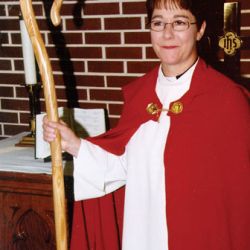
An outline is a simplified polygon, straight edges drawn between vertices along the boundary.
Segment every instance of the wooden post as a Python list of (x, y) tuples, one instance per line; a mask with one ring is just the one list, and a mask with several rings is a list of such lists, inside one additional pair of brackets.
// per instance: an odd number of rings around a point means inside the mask
[[(240, 36), (240, 6), (238, 2), (233, 2), (229, 3), (224, 3), (224, 31), (225, 35), (228, 32), (232, 32), (238, 36)], [(226, 52), (224, 55), (224, 61), (227, 72), (230, 72), (230, 76), (234, 78), (238, 78), (240, 74), (240, 52), (238, 48), (233, 55), (228, 55)], [(230, 43), (233, 43), (232, 39), (228, 39)]]

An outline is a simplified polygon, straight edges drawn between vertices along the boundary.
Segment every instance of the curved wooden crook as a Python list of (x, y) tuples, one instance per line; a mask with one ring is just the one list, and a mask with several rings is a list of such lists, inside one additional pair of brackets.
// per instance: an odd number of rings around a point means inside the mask
[(54, 26), (58, 26), (61, 22), (60, 10), (62, 5), (63, 0), (54, 0), (51, 10), (50, 16), (53, 24)]
[[(32, 6), (31, 0), (20, 0), (20, 5), (24, 21), (28, 31), (33, 47), (35, 55), (39, 68), (43, 84), (44, 96), (45, 98), (46, 110), (49, 120), (58, 121), (58, 117), (57, 102), (54, 81), (50, 61), (44, 44), (37, 24)], [(50, 144), (52, 160), (52, 170), (53, 192), (54, 212), (57, 250), (67, 250), (67, 230), (65, 202), (64, 180), (63, 171), (62, 161), (61, 146), (61, 142), (59, 133), (57, 133), (56, 139)]]

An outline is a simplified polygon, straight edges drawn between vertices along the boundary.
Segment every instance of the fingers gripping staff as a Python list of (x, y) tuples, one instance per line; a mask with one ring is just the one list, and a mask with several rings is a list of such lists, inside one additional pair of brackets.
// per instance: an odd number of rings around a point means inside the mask
[[(28, 31), (33, 47), (35, 55), (39, 68), (43, 84), (46, 108), (49, 120), (54, 121), (58, 121), (57, 104), (54, 82), (51, 65), (35, 18), (34, 13), (32, 6), (31, 0), (20, 0), (20, 5), (24, 21)], [(56, 139), (50, 144), (52, 159), (52, 169), (53, 191), (54, 213), (56, 236), (56, 240), (57, 250), (67, 250), (67, 232), (66, 219), (65, 198), (64, 183), (62, 163), (61, 147), (60, 136), (57, 132)], [(52, 20), (55, 25), (59, 25), (60, 21), (59, 10), (62, 4), (62, 0), (55, 0), (52, 10), (51, 17), (52, 15)]]

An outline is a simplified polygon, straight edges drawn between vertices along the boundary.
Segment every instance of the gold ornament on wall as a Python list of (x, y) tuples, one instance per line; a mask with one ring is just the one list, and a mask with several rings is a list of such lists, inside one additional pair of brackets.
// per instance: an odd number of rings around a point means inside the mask
[(221, 47), (227, 55), (231, 56), (235, 55), (238, 49), (240, 49), (243, 42), (240, 38), (236, 33), (230, 31), (225, 33), (224, 36), (220, 37), (219, 42), (219, 47)]

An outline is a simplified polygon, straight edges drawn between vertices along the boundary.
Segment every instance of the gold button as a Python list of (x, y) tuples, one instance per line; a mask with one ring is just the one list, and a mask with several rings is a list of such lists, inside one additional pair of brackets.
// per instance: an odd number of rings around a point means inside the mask
[(149, 114), (153, 115), (158, 114), (159, 110), (157, 104), (151, 103), (149, 103), (146, 108), (146, 110)]
[(171, 107), (170, 110), (172, 113), (177, 114), (181, 113), (183, 110), (183, 104), (181, 102), (177, 101), (178, 102), (174, 102)]

